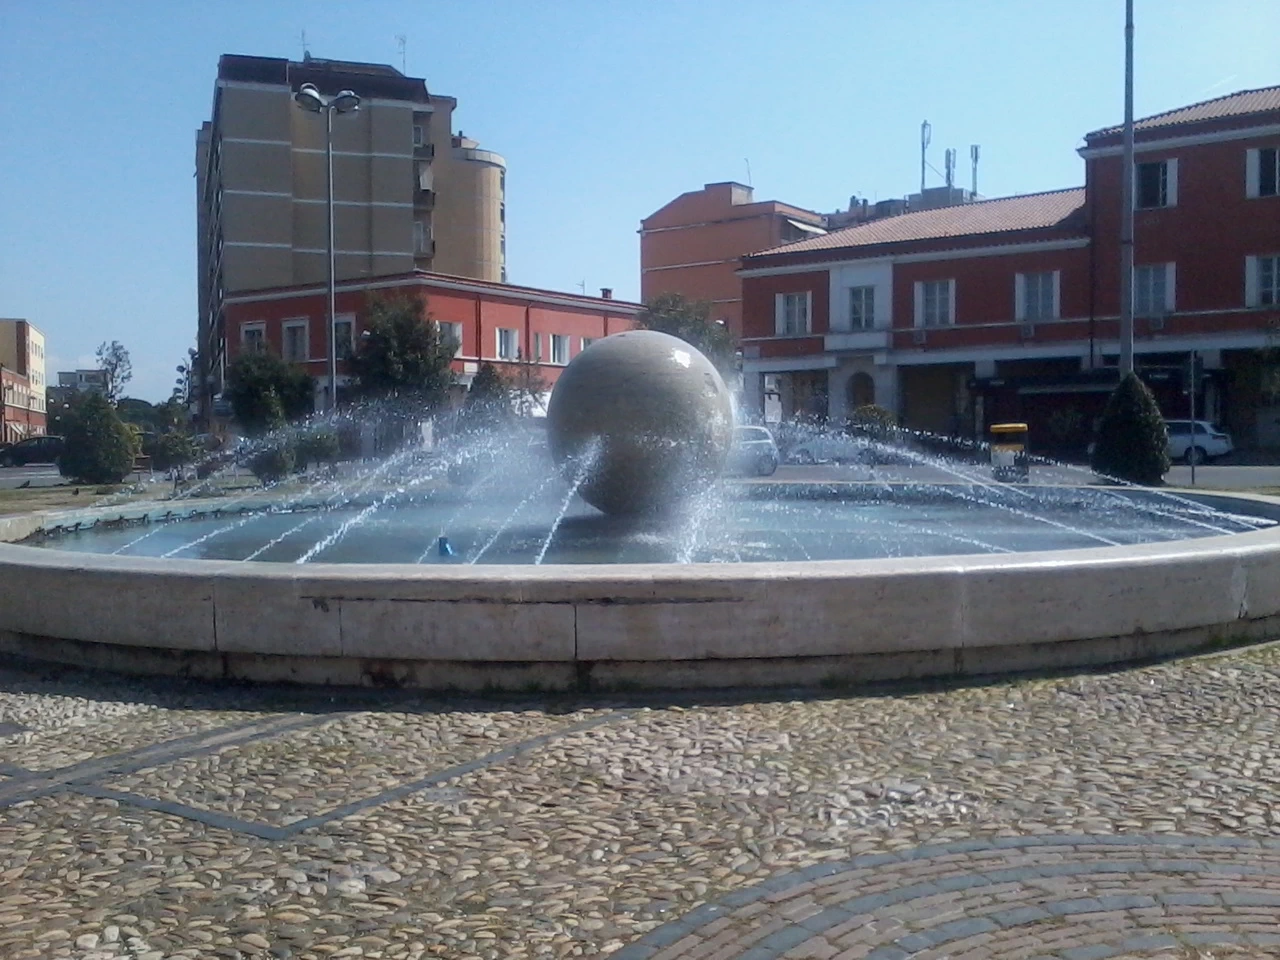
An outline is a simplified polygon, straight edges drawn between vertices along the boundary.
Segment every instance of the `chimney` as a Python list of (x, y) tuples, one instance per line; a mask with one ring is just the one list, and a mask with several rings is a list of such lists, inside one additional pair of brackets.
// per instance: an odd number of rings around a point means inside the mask
[(602, 299), (613, 299), (613, 292), (612, 288), (603, 287), (600, 291), (600, 295)]

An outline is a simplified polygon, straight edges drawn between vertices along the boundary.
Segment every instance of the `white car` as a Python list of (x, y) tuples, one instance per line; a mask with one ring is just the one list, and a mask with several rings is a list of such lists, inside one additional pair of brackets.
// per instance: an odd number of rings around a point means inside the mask
[(843, 434), (820, 434), (798, 445), (791, 450), (788, 458), (790, 462), (802, 464), (835, 463), (872, 464), (873, 460), (869, 446), (866, 441)]
[(1200, 464), (1231, 453), (1234, 448), (1231, 436), (1211, 423), (1204, 421), (1194, 421), (1186, 420), (1167, 420), (1168, 436), (1167, 452), (1171, 460)]

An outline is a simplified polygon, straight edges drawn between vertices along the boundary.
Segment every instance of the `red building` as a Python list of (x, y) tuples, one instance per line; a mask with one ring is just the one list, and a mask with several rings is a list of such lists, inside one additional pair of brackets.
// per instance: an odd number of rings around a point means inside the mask
[[(841, 419), (855, 406), (872, 401), (897, 412), (908, 427), (979, 436), (993, 420), (1027, 419), (1041, 442), (1065, 448), (1082, 446), (1116, 378), (1119, 324), (1120, 129), (1111, 127), (1084, 137), (1085, 187), (977, 202), (882, 219), (743, 258), (744, 367), (747, 405), (762, 411), (765, 393), (777, 396), (785, 417), (807, 413)], [(1235, 94), (1147, 118), (1136, 123), (1135, 321), (1137, 365), (1170, 416), (1186, 416), (1184, 373), (1190, 350), (1200, 351), (1207, 371), (1196, 393), (1205, 418), (1223, 420), (1241, 445), (1280, 446), (1280, 368), (1271, 351), (1280, 313), (1280, 86)]]
[[(416, 271), (412, 273), (338, 282), (336, 290), (336, 314), (339, 389), (347, 380), (346, 358), (358, 343), (371, 297), (421, 299), (427, 314), (458, 346), (453, 366), (459, 384), (468, 386), (481, 362), (491, 362), (503, 373), (519, 360), (533, 360), (548, 386), (553, 385), (564, 366), (593, 340), (632, 328), (642, 305), (612, 299), (607, 290), (598, 298)], [(229, 363), (246, 347), (269, 349), (291, 363), (303, 364), (316, 381), (317, 407), (323, 404), (327, 387), (328, 326), (327, 288), (322, 284), (251, 291), (226, 297), (226, 314)]]

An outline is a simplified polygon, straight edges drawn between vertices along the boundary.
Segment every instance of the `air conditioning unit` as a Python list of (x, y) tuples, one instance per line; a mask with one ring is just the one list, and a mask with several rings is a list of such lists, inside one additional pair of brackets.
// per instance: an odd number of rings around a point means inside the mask
[(1022, 323), (1019, 328), (1019, 332), (1021, 339), (1026, 340), (1033, 339), (1035, 335), (1035, 324), (1031, 323)]
[(922, 329), (917, 329), (913, 331), (912, 340), (913, 344), (917, 346), (924, 346), (927, 340), (926, 331)]
[(1151, 332), (1159, 332), (1164, 330), (1165, 324), (1165, 317), (1162, 315), (1155, 315), (1147, 318), (1148, 327)]

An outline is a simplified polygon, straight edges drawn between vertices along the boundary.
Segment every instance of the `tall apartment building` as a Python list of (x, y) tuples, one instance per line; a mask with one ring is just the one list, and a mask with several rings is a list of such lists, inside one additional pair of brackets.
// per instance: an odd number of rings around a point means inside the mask
[(424, 79), (409, 77), (390, 66), (304, 57), (301, 62), (275, 58), (226, 55), (220, 57), (211, 115), (196, 134), (198, 262), (198, 391), (201, 414), (207, 416), (221, 385), (227, 357), (224, 303), (234, 293), (324, 281), (327, 275), (327, 238), (325, 117), (299, 109), (292, 97), (303, 84), (313, 83), (326, 97), (348, 88), (362, 98), (358, 112), (333, 116), (333, 174), (335, 205), (335, 270), (339, 281), (425, 270), (485, 281), (505, 281), (505, 160), (451, 129), (455, 98), (429, 93)]
[(0, 442), (15, 442), (25, 437), (44, 434), (46, 425), (45, 337), (40, 330), (24, 319), (0, 319)]

